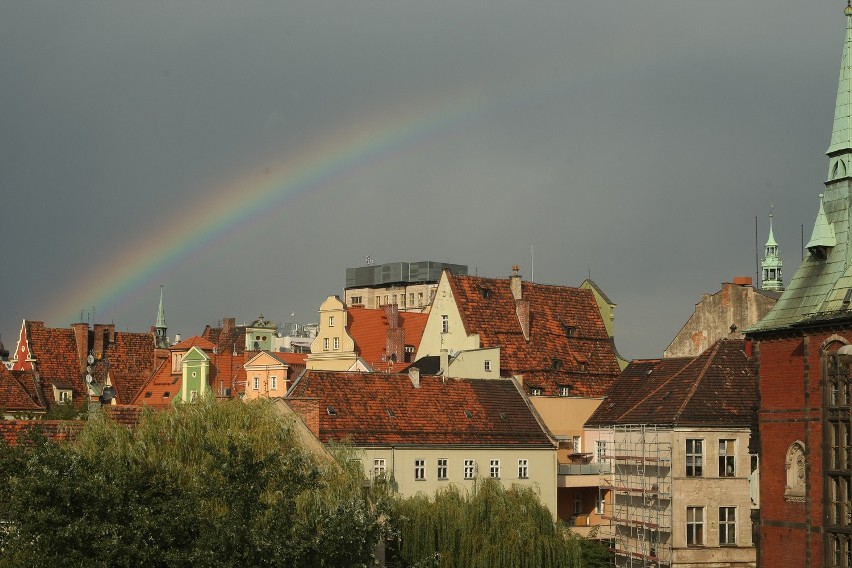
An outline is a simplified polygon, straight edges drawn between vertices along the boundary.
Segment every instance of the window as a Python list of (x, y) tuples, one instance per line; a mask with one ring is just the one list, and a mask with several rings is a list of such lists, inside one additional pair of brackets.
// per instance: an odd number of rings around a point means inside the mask
[(386, 461), (383, 457), (374, 459), (373, 473), (373, 477), (377, 479), (383, 478), (386, 473)]
[(528, 479), (528, 459), (518, 459), (518, 479)]
[(563, 397), (565, 397), (570, 396), (571, 390), (572, 389), (568, 386), (561, 386), (559, 389), (559, 395)]
[(253, 379), (253, 390), (259, 390), (259, 377), (255, 376)]
[(484, 371), (489, 372), (491, 371), (491, 361), (489, 360), (485, 360), (484, 363)]
[(276, 376), (272, 376), (271, 378), (270, 376), (270, 387), (272, 391), (277, 390), (277, 378)]
[(412, 307), (414, 304), (414, 293), (410, 293), (409, 296), (409, 303)]
[(448, 333), (449, 322), (448, 321), (448, 315), (443, 315), (441, 316), (442, 326), (442, 333)]
[(72, 395), (71, 391), (65, 390), (60, 390), (59, 393), (59, 402), (65, 403), (66, 402), (70, 402), (72, 398)]
[(401, 293), (403, 294), (400, 294), (400, 299), (401, 307), (403, 307), (404, 308), (406, 304), (406, 297), (405, 293)]
[(573, 497), (573, 510), (575, 515), (582, 514), (582, 493), (576, 492)]
[(500, 459), (491, 459), (490, 462), (490, 478), (500, 479)]
[(198, 391), (196, 390), (191, 390), (190, 393), (190, 402), (196, 402), (198, 398)]
[(530, 392), (532, 396), (541, 396), (542, 392), (542, 390), (541, 388), (533, 387)]
[(465, 459), (464, 462), (464, 479), (473, 479), (475, 476), (476, 465), (475, 464), (475, 460), (471, 459)]
[(333, 340), (334, 350), (337, 351), (340, 349), (340, 338), (338, 337), (334, 337)]
[(425, 459), (419, 459), (415, 461), (415, 480), (425, 480)]
[(182, 354), (178, 353), (174, 353), (172, 356), (172, 373), (180, 373), (181, 369)]
[(323, 341), (323, 349), (324, 351), (328, 351), (329, 349), (329, 338), (324, 338)]
[(686, 538), (688, 546), (704, 546), (703, 532), (704, 524), (704, 507), (687, 507), (687, 531)]
[(719, 545), (736, 545), (736, 507), (719, 507)]
[(362, 303), (362, 296), (354, 296), (352, 297), (351, 298), (351, 304), (354, 305), (361, 305)]
[(397, 304), (397, 296), (395, 293), (392, 297), (392, 304), (395, 305)]
[(599, 494), (596, 499), (596, 510), (597, 514), (601, 516), (605, 514), (605, 499), (603, 494)]
[(604, 460), (606, 453), (606, 446), (607, 442), (604, 440), (597, 440), (596, 443), (596, 457), (599, 462)]
[(335, 323), (335, 318), (333, 315), (328, 317), (328, 327), (334, 327)]
[(785, 497), (787, 500), (800, 501), (804, 501), (805, 489), (805, 467), (804, 444), (798, 441), (792, 444), (788, 449), (785, 464), (787, 481), (785, 491)]
[(686, 476), (698, 477), (703, 475), (703, 440), (699, 439), (686, 439)]
[(735, 440), (731, 439), (719, 439), (719, 477), (734, 477), (735, 473)]
[(440, 458), (437, 460), (438, 466), (437, 471), (437, 475), (438, 479), (447, 479), (448, 463), (448, 459), (444, 458)]
[(572, 439), (572, 443), (573, 453), (582, 453), (582, 440), (581, 436), (573, 436)]
[(423, 303), (424, 296), (423, 292), (419, 292), (418, 295), (418, 305), (422, 307)]

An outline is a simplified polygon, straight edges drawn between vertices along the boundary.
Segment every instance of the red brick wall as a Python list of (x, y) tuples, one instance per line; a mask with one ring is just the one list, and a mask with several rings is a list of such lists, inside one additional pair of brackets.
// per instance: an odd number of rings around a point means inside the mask
[(318, 439), (320, 435), (319, 406), (319, 399), (313, 398), (287, 398), (286, 402), (302, 419), (310, 430), (311, 430)]
[[(835, 335), (836, 331), (821, 331), (800, 337), (762, 339), (758, 342), (760, 407), (759, 420), (761, 448), (760, 515), (761, 519), (760, 566), (764, 568), (790, 566), (818, 568), (823, 566), (823, 542), (820, 530), (823, 525), (822, 391), (822, 345)], [(806, 502), (795, 502), (785, 499), (786, 475), (786, 454), (791, 444), (798, 440), (805, 444), (807, 466)]]

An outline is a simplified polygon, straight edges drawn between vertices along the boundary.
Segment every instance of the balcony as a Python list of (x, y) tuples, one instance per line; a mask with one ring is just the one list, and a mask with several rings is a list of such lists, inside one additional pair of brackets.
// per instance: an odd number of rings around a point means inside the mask
[(601, 479), (601, 475), (606, 475), (612, 472), (609, 463), (559, 463), (558, 468), (557, 487), (596, 487), (600, 485)]

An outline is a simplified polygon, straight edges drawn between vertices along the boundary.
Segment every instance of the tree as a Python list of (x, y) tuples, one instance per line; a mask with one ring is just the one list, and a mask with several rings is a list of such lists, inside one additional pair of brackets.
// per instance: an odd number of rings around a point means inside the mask
[(6, 523), (6, 531), (0, 529), (0, 567), (7, 566), (308, 566), (365, 566), (371, 562), (373, 546), (379, 537), (378, 513), (361, 496), (361, 471), (315, 455), (301, 443), (290, 419), (280, 414), (269, 400), (249, 403), (204, 401), (143, 414), (137, 427), (131, 430), (105, 418), (90, 420), (74, 442), (55, 443), (42, 439), (12, 447), (0, 445), (0, 517)]
[(395, 539), (392, 552), (405, 566), (418, 566), (486, 568), (560, 567), (591, 568), (609, 566), (609, 555), (603, 546), (577, 537), (554, 522), (550, 512), (541, 502), (532, 488), (517, 486), (506, 488), (495, 479), (478, 480), (469, 496), (454, 486), (439, 491), (434, 500), (421, 496), (393, 501), (391, 516)]

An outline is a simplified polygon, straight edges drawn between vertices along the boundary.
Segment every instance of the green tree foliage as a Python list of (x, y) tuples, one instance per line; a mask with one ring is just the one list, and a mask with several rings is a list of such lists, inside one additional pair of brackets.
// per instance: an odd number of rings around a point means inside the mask
[(368, 566), (380, 528), (375, 508), (367, 506), (362, 495), (360, 470), (340, 466), (305, 449), (291, 422), (268, 402), (203, 402), (145, 414), (133, 431), (106, 419), (90, 420), (74, 443), (54, 443), (41, 439), (12, 447), (0, 445), (0, 524), (0, 567), (11, 566), (197, 566), (201, 567), (256, 566)]
[(581, 539), (554, 523), (551, 514), (531, 488), (516, 486), (507, 489), (495, 479), (478, 480), (470, 496), (453, 485), (439, 492), (433, 500), (421, 495), (393, 502), (391, 516), (395, 539), (392, 552), (405, 566), (415, 567), (516, 568), (541, 568), (556, 567), (593, 568), (609, 566), (609, 556), (604, 547), (594, 542)]

